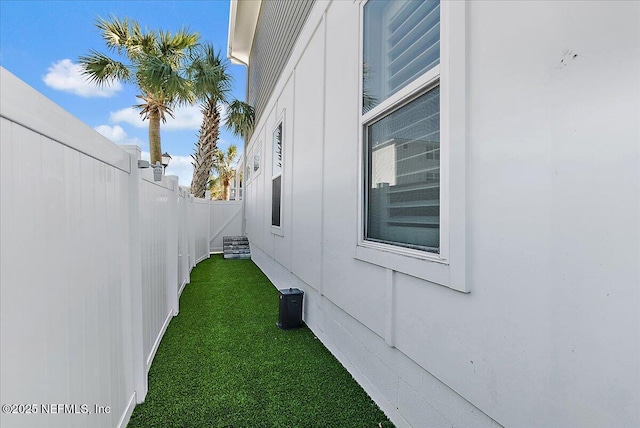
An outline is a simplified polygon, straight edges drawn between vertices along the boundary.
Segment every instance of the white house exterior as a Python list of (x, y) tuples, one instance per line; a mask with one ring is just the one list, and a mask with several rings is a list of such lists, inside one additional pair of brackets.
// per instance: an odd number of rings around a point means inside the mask
[(231, 1), (229, 57), (248, 66), (248, 102), (256, 106), (256, 127), (244, 150), (251, 168), (244, 185), (246, 233), (251, 242), (252, 258), (278, 288), (297, 287), (305, 291), (304, 320), (398, 426), (431, 427), (639, 427), (640, 415), (640, 2), (590, 1), (440, 1)]

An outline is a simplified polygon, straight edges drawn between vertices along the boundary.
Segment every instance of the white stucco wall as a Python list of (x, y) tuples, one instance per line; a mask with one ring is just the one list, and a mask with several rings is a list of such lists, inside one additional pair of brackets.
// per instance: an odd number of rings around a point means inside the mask
[[(640, 426), (640, 2), (583, 1), (551, 2), (469, 2), (466, 9), (466, 268), (468, 295), (354, 258), (358, 238), (359, 138), (358, 87), (359, 2), (317, 2), (247, 149), (262, 145), (262, 173), (246, 185), (247, 230), (255, 261), (279, 287), (297, 286), (305, 290), (305, 321), (350, 370), (399, 426), (472, 426), (567, 427)], [(284, 116), (284, 148), (282, 237), (271, 230), (271, 132)]]

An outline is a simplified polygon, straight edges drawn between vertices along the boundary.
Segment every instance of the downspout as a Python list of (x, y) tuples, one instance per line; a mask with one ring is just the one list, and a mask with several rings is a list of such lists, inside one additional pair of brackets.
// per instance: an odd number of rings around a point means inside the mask
[[(245, 216), (247, 189), (247, 182), (243, 178), (242, 199), (242, 225), (241, 229), (242, 235), (246, 237), (246, 216)], [(247, 168), (248, 162), (248, 154), (247, 150), (248, 146), (248, 141), (247, 143), (248, 136), (243, 136), (243, 157), (244, 161), (243, 164), (242, 177), (244, 177)], [(249, 80), (248, 76), (249, 70), (248, 64), (245, 64), (247, 71), (247, 75), (245, 83), (245, 100), (248, 100), (249, 90)]]

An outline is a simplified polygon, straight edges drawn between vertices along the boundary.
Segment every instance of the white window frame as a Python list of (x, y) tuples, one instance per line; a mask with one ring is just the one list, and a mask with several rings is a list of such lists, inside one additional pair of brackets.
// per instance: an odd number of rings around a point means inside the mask
[[(262, 141), (259, 141), (259, 142), (256, 148), (254, 148), (251, 159), (252, 172), (254, 179), (258, 177), (260, 175), (262, 168)], [(255, 166), (255, 155), (259, 156), (258, 163), (258, 168), (256, 171)]]
[(245, 178), (244, 176), (245, 185), (249, 185), (251, 182), (253, 178), (253, 170), (251, 164), (246, 160), (251, 158), (252, 153), (248, 150), (247, 156), (245, 159), (244, 166), (243, 164)]
[[(283, 110), (283, 112), (276, 122), (275, 126), (271, 130), (271, 164), (272, 168), (271, 173), (271, 178), (269, 182), (270, 194), (270, 227), (271, 233), (280, 236), (284, 236), (283, 228), (284, 206), (284, 189), (285, 155), (285, 142), (286, 138), (285, 133), (285, 115)], [(273, 180), (279, 176), (281, 177), (280, 186), (280, 226), (274, 226), (273, 223), (272, 213), (273, 205)], [(282, 163), (279, 174), (273, 174), (273, 167), (274, 161), (273, 157), (274, 153), (274, 135), (276, 130), (280, 125), (282, 129), (281, 136), (281, 143)]]
[[(466, 277), (466, 62), (466, 31), (465, 24), (466, 2), (441, 0), (440, 35), (440, 64), (430, 70), (362, 115), (364, 8), (368, 0), (360, 2), (359, 85), (359, 120), (358, 145), (360, 155), (358, 189), (359, 200), (358, 209), (358, 237), (355, 253), (356, 259), (445, 286), (466, 293), (470, 291)], [(394, 245), (365, 240), (366, 168), (366, 132), (367, 126), (384, 117), (436, 86), (440, 86), (440, 250), (438, 254)]]

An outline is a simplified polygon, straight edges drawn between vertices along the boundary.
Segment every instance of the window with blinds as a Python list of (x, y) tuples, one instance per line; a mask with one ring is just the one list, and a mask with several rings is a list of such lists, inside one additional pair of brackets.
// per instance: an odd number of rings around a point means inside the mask
[(282, 185), (282, 137), (283, 127), (281, 122), (273, 132), (272, 173), (272, 226), (279, 227), (281, 226), (281, 207)]
[(413, 0), (378, 1), (370, 0), (364, 7), (365, 18), (364, 25), (363, 113), (367, 112), (439, 63), (440, 57), (440, 5), (438, 0), (417, 1)]
[(367, 126), (368, 157), (367, 216), (366, 237), (370, 240), (430, 251), (437, 251), (439, 247), (439, 208), (440, 168), (439, 111), (439, 88), (437, 87), (383, 118)]
[(373, 118), (363, 123), (365, 144), (365, 209), (364, 240), (438, 253), (440, 248), (440, 91), (437, 78), (418, 92), (397, 101), (393, 105), (377, 106), (385, 100), (438, 65), (440, 58), (440, 3), (435, 0), (420, 1), (402, 0), (369, 0), (364, 7), (363, 92), (363, 114)]
[[(253, 172), (257, 174), (260, 168), (260, 161), (261, 153), (260, 155), (260, 150), (259, 148), (255, 154), (254, 153), (253, 160)], [(261, 143), (260, 141), (260, 145), (261, 147)]]

